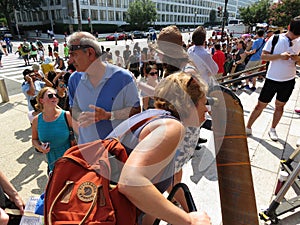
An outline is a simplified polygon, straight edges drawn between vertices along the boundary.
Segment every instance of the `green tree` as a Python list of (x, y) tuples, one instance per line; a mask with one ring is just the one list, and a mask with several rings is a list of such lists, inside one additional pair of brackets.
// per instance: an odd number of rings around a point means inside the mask
[(253, 26), (257, 23), (268, 22), (270, 15), (270, 5), (271, 5), (269, 0), (261, 0), (259, 1), (246, 7), (243, 7), (239, 8), (240, 15), (242, 19), (246, 25)]
[(213, 9), (210, 11), (209, 18), (209, 22), (216, 22), (217, 18), (217, 14), (216, 16), (217, 13), (215, 9)]
[(269, 23), (273, 25), (284, 27), (285, 27), (290, 23), (291, 19), (299, 15), (300, 1), (300, 0), (283, 0), (279, 3), (276, 3), (271, 6), (270, 9), (270, 14)]
[(129, 4), (129, 7), (127, 13), (126, 22), (130, 24), (133, 27), (137, 28), (141, 30), (145, 30), (148, 26), (154, 22), (155, 22), (157, 14), (155, 3), (154, 3), (150, 0), (135, 0)]
[(13, 31), (12, 27), (11, 14), (13, 18), (14, 9), (15, 10), (36, 10), (40, 7), (42, 0), (0, 0), (0, 4), (1, 12), (5, 18), (7, 22), (7, 24), (10, 30)]

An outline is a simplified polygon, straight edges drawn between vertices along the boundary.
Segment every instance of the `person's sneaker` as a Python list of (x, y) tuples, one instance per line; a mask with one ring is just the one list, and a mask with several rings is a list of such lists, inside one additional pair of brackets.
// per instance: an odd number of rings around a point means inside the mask
[(251, 87), (250, 90), (254, 92), (256, 91), (256, 87)]
[(300, 113), (300, 108), (296, 108), (295, 111), (296, 113)]
[(252, 129), (250, 128), (245, 127), (247, 128), (245, 128), (246, 134), (247, 136), (252, 135)]
[(248, 90), (250, 90), (250, 86), (249, 85), (245, 85), (245, 87), (244, 88)]
[(268, 133), (271, 140), (276, 141), (278, 141), (278, 137), (276, 132), (275, 129), (271, 129)]

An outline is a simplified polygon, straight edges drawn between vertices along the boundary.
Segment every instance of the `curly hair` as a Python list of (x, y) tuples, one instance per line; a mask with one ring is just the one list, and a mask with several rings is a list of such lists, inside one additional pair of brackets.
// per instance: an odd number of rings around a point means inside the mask
[(205, 96), (207, 92), (207, 85), (201, 80), (199, 80), (190, 74), (181, 71), (170, 75), (162, 80), (156, 87), (154, 96), (155, 102), (154, 104), (156, 108), (163, 109), (169, 111), (175, 117), (179, 119), (187, 118), (190, 114), (191, 110), (198, 105), (199, 100)]

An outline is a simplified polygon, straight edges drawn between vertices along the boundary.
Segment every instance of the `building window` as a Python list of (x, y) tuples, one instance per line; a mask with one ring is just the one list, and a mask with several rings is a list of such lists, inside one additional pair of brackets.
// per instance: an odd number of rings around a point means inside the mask
[(106, 11), (104, 10), (100, 10), (100, 20), (104, 21), (105, 19), (106, 21)]
[(81, 12), (82, 20), (87, 20), (89, 16), (88, 10), (86, 9), (82, 9)]
[(116, 12), (116, 21), (123, 21), (122, 12)]
[(114, 21), (114, 11), (108, 11), (108, 16), (107, 20), (110, 21)]
[(80, 0), (80, 4), (83, 5), (88, 5), (88, 0)]
[(95, 21), (98, 20), (98, 10), (91, 10), (91, 19)]
[(121, 8), (122, 4), (121, 5), (121, 0), (116, 0), (115, 3), (115, 7)]
[(61, 5), (61, 0), (55, 0), (55, 5)]
[(107, 6), (109, 7), (113, 7), (114, 5), (114, 0), (107, 0)]
[(99, 6), (106, 6), (106, 0), (99, 0)]
[(90, 5), (92, 5), (97, 6), (97, 0), (90, 0)]

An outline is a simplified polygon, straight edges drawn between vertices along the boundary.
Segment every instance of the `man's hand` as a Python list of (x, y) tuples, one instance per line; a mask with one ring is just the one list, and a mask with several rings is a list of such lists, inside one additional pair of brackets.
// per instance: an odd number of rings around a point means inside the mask
[(287, 60), (290, 59), (291, 56), (290, 53), (286, 52), (280, 54), (281, 57), (279, 57), (283, 60)]
[(94, 110), (94, 112), (83, 112), (79, 115), (78, 120), (80, 128), (81, 127), (87, 127), (93, 124), (102, 120), (109, 120), (110, 118), (110, 113), (99, 107), (97, 107), (94, 105), (89, 105), (89, 109), (90, 108)]
[(291, 55), (290, 58), (296, 62), (297, 62), (298, 65), (300, 62), (300, 56), (296, 55)]

